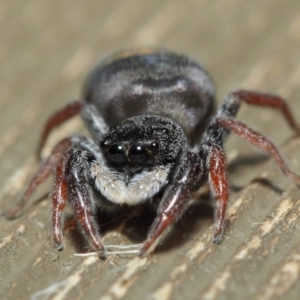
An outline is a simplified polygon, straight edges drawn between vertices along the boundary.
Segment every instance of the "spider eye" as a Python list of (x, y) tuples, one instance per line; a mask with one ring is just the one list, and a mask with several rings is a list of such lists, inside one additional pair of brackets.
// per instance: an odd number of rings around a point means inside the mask
[(151, 143), (149, 149), (150, 147), (151, 152), (155, 153), (158, 152), (159, 148), (159, 146), (158, 142), (155, 141)]
[(128, 154), (128, 157), (131, 162), (139, 163), (143, 162), (147, 160), (148, 156), (147, 152), (145, 148), (139, 145), (135, 145), (131, 147)]
[(109, 156), (113, 161), (118, 162), (124, 162), (126, 159), (125, 151), (123, 146), (121, 145), (113, 145), (109, 148), (108, 152)]
[(101, 147), (104, 148), (108, 146), (109, 146), (109, 142), (107, 140), (103, 140), (100, 144)]
[(165, 134), (168, 135), (169, 134), (169, 130), (165, 128), (161, 131)]

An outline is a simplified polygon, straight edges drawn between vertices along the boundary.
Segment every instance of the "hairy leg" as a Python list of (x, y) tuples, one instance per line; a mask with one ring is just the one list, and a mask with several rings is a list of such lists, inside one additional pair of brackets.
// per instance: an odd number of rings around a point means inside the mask
[(229, 129), (225, 128), (213, 120), (208, 127), (204, 136), (203, 142), (200, 147), (199, 155), (204, 160), (205, 164), (204, 168), (208, 174), (209, 185), (215, 200), (214, 223), (215, 228), (213, 242), (216, 243), (220, 243), (222, 239), (223, 233), (225, 226), (225, 219), (226, 209), (229, 198), (229, 183), (227, 169), (226, 157), (223, 148), (223, 144), (224, 140), (230, 132)]
[(50, 155), (40, 166), (38, 170), (30, 182), (22, 196), (19, 202), (13, 207), (5, 212), (4, 214), (7, 219), (12, 219), (16, 218), (19, 213), (21, 212), (33, 193), (39, 185), (43, 183), (52, 173), (59, 161), (63, 154), (67, 149), (71, 147), (72, 143), (72, 138), (69, 137), (62, 140), (55, 146)]
[(218, 112), (217, 117), (212, 120), (205, 132), (200, 150), (200, 156), (206, 157), (206, 163), (209, 174), (209, 180), (212, 191), (216, 199), (215, 226), (214, 242), (219, 243), (222, 238), (222, 234), (224, 226), (226, 205), (229, 197), (229, 191), (226, 166), (226, 161), (223, 149), (223, 144), (231, 130), (241, 137), (245, 139), (250, 143), (268, 153), (276, 162), (284, 174), (294, 181), (298, 185), (300, 185), (300, 178), (287, 167), (283, 159), (273, 143), (261, 134), (251, 129), (241, 122), (234, 119), (240, 106), (242, 100), (246, 101), (247, 103), (277, 108), (281, 110), (292, 128), (298, 132), (298, 127), (286, 103), (280, 97), (247, 91), (239, 91), (228, 95), (222, 104)]
[(101, 258), (105, 258), (105, 247), (101, 240), (98, 228), (94, 218), (96, 208), (94, 204), (93, 194), (89, 186), (89, 178), (90, 180), (89, 171), (90, 167), (86, 159), (86, 154), (84, 150), (72, 148), (68, 152), (69, 157), (67, 163), (66, 161), (65, 176), (68, 190), (69, 200), (71, 206), (78, 223), (81, 227), (96, 251), (98, 252)]
[(48, 137), (52, 130), (71, 118), (80, 113), (80, 112), (84, 106), (84, 102), (79, 100), (68, 104), (68, 105), (56, 112), (50, 117), (46, 123), (42, 132), (37, 150), (37, 153), (38, 157), (39, 157)]
[(138, 255), (140, 256), (144, 256), (152, 252), (157, 245), (162, 235), (166, 230), (168, 228), (177, 221), (188, 206), (188, 200), (192, 192), (199, 188), (205, 179), (205, 175), (202, 171), (199, 156), (196, 154), (188, 152), (186, 159), (178, 168), (176, 171), (176, 175), (170, 186), (165, 192), (164, 196), (161, 203), (158, 208), (157, 215), (149, 232), (148, 236), (141, 249)]
[(217, 244), (221, 242), (225, 225), (225, 217), (226, 209), (229, 198), (229, 183), (227, 171), (226, 157), (222, 147), (217, 145), (211, 144), (206, 146), (207, 156), (207, 168), (209, 176), (209, 183), (213, 194), (216, 200), (215, 214), (214, 219), (214, 224), (215, 228), (213, 241)]
[(258, 132), (253, 130), (243, 123), (239, 121), (229, 118), (221, 118), (221, 117), (214, 120), (219, 124), (229, 129), (239, 136), (246, 140), (253, 145), (262, 150), (271, 156), (275, 161), (283, 173), (296, 183), (300, 187), (300, 177), (294, 173), (288, 168), (279, 152), (273, 143), (267, 138)]
[(4, 212), (4, 216), (8, 219), (12, 219), (16, 218), (23, 209), (28, 201), (39, 185), (43, 183), (52, 173), (58, 165), (65, 152), (70, 148), (74, 146), (77, 146), (88, 151), (90, 150), (93, 154), (97, 155), (96, 148), (92, 142), (89, 142), (85, 137), (77, 135), (79, 136), (74, 136), (68, 137), (60, 141), (53, 149), (49, 157), (43, 161), (34, 176), (29, 183), (22, 196), (18, 203), (13, 207)]
[(300, 134), (300, 127), (297, 123), (288, 105), (285, 100), (280, 97), (276, 95), (269, 94), (251, 91), (245, 90), (239, 90), (229, 94), (228, 98), (233, 97), (240, 100), (252, 105), (262, 106), (271, 108), (279, 110), (291, 128), (299, 134)]
[(54, 247), (58, 250), (62, 250), (64, 246), (63, 243), (63, 211), (65, 207), (68, 197), (68, 187), (65, 176), (65, 169), (66, 163), (70, 155), (70, 151), (66, 151), (60, 159), (57, 165), (55, 172), (55, 180), (52, 195), (52, 215), (53, 235)]

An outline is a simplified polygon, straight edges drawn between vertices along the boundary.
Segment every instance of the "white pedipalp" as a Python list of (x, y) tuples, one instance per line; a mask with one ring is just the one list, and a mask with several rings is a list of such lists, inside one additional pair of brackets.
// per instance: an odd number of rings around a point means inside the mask
[(100, 193), (110, 201), (119, 204), (137, 205), (152, 197), (159, 192), (162, 188), (168, 184), (168, 177), (171, 166), (158, 166), (149, 171), (143, 171), (133, 176), (127, 185), (124, 181), (123, 174), (115, 171), (105, 165), (98, 163), (94, 163), (91, 168), (91, 175), (95, 180), (95, 184)]

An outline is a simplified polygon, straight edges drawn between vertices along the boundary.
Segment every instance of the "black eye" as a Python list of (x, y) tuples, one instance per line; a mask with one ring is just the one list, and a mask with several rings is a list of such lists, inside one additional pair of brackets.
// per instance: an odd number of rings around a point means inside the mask
[(100, 144), (101, 147), (104, 148), (108, 146), (109, 146), (109, 142), (107, 140), (103, 140)]
[(130, 148), (128, 156), (129, 156), (129, 160), (136, 163), (140, 163), (146, 161), (148, 157), (148, 156), (147, 152), (145, 148), (139, 145), (135, 145)]
[(124, 162), (126, 159), (125, 151), (122, 145), (112, 145), (109, 149), (108, 151), (109, 157), (113, 160), (117, 162)]
[(158, 142), (154, 141), (156, 142), (153, 142), (151, 143), (149, 148), (151, 148), (149, 150), (154, 153), (155, 153), (159, 150), (159, 146)]

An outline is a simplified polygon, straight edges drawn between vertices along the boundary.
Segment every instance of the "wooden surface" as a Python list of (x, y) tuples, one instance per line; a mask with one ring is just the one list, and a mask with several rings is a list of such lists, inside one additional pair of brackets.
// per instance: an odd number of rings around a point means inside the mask
[[(162, 1), (140, 1), (136, 0), (116, 1), (20, 1), (2, 0), (0, 6), (1, 37), (0, 54), (0, 157), (1, 161), (0, 182), (0, 211), (16, 203), (38, 164), (34, 154), (42, 126), (48, 116), (70, 100), (79, 98), (82, 82), (91, 66), (100, 58), (116, 50), (146, 45), (160, 46), (186, 53), (202, 62), (211, 73), (218, 88), (219, 101), (231, 90), (242, 87), (277, 93), (285, 97), (300, 123), (300, 2), (296, 0), (282, 0)], [(111, 256), (104, 262), (93, 256), (82, 258), (73, 255), (82, 251), (76, 231), (71, 225), (65, 230), (66, 250), (58, 252), (52, 248), (50, 229), (51, 204), (49, 200), (36, 201), (51, 189), (51, 180), (36, 192), (24, 215), (13, 221), (0, 220), (0, 299), (163, 299), (299, 299), (300, 244), (299, 237), (300, 191), (295, 185), (281, 174), (271, 159), (265, 159), (240, 139), (231, 136), (226, 146), (227, 155), (231, 165), (230, 175), (233, 188), (228, 213), (229, 225), (221, 245), (212, 244), (212, 214), (206, 205), (195, 205), (190, 209), (153, 254), (142, 260), (133, 256)], [(277, 145), (291, 168), (300, 175), (300, 140), (291, 131), (277, 112), (243, 106), (238, 118), (269, 136)], [(145, 235), (145, 228), (132, 224), (107, 233), (104, 238), (106, 244), (134, 243), (142, 241), (131, 236)], [(79, 119), (75, 119), (53, 134), (45, 152), (59, 139), (74, 132), (81, 132), (83, 127)], [(271, 184), (262, 184), (257, 178), (266, 178)]]

